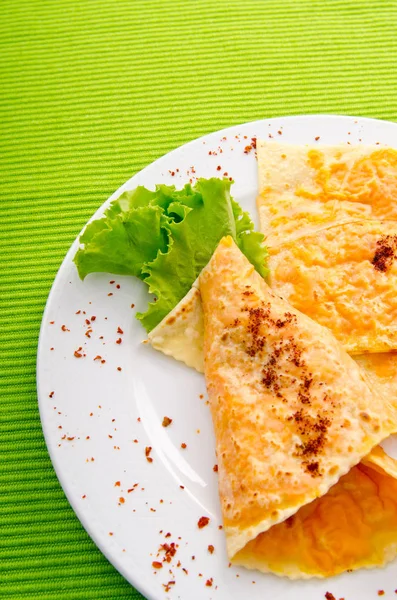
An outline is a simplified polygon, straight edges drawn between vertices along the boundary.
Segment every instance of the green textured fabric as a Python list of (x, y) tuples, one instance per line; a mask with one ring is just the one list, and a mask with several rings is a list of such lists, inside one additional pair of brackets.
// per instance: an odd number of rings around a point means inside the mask
[(101, 555), (82, 528), (66, 500), (54, 474), (42, 436), (37, 405), (35, 382), (36, 347), (42, 313), (50, 286), (67, 249), (88, 218), (120, 184), (160, 155), (204, 133), (251, 120), (290, 114), (319, 113), (351, 114), (397, 120), (397, 0), (198, 0), (194, 2), (183, 0), (0, 0), (0, 170), (1, 200), (0, 255), (1, 259), (0, 330), (1, 400), (0, 423), (0, 597), (31, 599), (135, 599), (140, 597)]

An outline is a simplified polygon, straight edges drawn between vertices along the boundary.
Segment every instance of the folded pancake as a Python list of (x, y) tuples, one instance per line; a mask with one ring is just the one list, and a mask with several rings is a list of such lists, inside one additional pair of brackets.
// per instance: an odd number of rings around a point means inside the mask
[(395, 149), (361, 145), (327, 145), (299, 146), (282, 143), (257, 141), (259, 180), (259, 194), (257, 200), (261, 230), (267, 237), (267, 244), (271, 245), (298, 237), (303, 233), (310, 233), (330, 224), (364, 218), (397, 219), (397, 153)]
[(392, 405), (372, 388), (361, 370), (328, 330), (295, 309), (271, 290), (230, 238), (224, 238), (200, 277), (205, 329), (204, 346), (205, 373), (215, 431), (219, 476), (219, 487), (229, 558), (233, 557), (260, 534), (294, 514), (303, 506), (322, 496), (376, 445), (396, 429), (396, 415)]
[(273, 290), (299, 310), (330, 329), (350, 354), (387, 351), (397, 349), (397, 260), (397, 221), (359, 221), (333, 226), (282, 244), (269, 248), (270, 284)]
[(344, 571), (383, 566), (397, 556), (397, 462), (386, 455), (380, 448), (376, 448), (370, 455), (346, 474), (323, 496), (300, 508), (297, 513), (285, 521), (260, 534), (235, 555), (233, 563), (252, 569), (271, 572), (292, 578), (327, 577), (339, 574)]

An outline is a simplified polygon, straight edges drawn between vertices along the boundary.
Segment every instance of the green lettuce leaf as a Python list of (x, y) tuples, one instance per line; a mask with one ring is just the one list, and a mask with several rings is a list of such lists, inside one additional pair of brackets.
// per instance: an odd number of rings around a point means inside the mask
[(126, 213), (120, 212), (117, 216), (112, 215), (90, 223), (79, 240), (86, 245), (77, 251), (74, 259), (80, 278), (84, 279), (89, 273), (98, 272), (106, 272), (119, 275), (132, 275), (140, 278), (144, 278), (142, 271), (143, 265), (154, 259), (159, 251), (166, 251), (168, 246), (168, 220), (159, 206), (146, 206), (130, 210)]
[(157, 300), (149, 304), (147, 312), (136, 315), (149, 332), (171, 311), (187, 292), (209, 260), (222, 237), (231, 235), (242, 251), (262, 276), (267, 276), (266, 261), (267, 254), (263, 235), (255, 231), (249, 215), (230, 196), (231, 181), (224, 179), (199, 179), (194, 187), (188, 184), (178, 191), (174, 186), (158, 185), (153, 192), (139, 185), (135, 190), (125, 192), (106, 210), (103, 218), (89, 224), (80, 239), (84, 247), (79, 249), (74, 259), (80, 276), (83, 280), (89, 273), (98, 272), (135, 276), (145, 280)]

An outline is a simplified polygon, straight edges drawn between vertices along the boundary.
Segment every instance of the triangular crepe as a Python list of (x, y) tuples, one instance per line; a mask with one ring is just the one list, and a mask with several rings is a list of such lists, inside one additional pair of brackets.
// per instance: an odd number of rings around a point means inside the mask
[(296, 308), (330, 329), (349, 353), (383, 352), (397, 348), (397, 260), (397, 221), (372, 221), (371, 220), (335, 225), (282, 244), (269, 247), (270, 286)]
[(206, 379), (214, 425), (219, 468), (219, 485), (228, 553), (231, 559), (251, 540), (294, 514), (303, 506), (321, 496), (368, 453), (379, 442), (396, 429), (394, 408), (371, 388), (361, 370), (328, 330), (291, 307), (288, 303), (276, 296), (229, 237), (223, 239), (200, 277), (200, 287), (204, 311), (205, 333), (204, 351)]
[(292, 578), (327, 577), (339, 574), (343, 571), (382, 566), (397, 556), (397, 462), (386, 455), (381, 449), (377, 448), (370, 454), (371, 460), (365, 459), (346, 474), (323, 496), (304, 506), (293, 516), (258, 536), (244, 547), (234, 558), (233, 562), (248, 568), (271, 572)]
[(259, 193), (257, 201), (261, 230), (267, 237), (267, 245), (272, 245), (292, 239), (334, 223), (366, 218), (397, 219), (397, 150), (390, 148), (381, 148), (377, 146), (355, 145), (339, 145), (335, 146), (315, 144), (310, 146), (258, 141), (257, 145), (259, 178)]

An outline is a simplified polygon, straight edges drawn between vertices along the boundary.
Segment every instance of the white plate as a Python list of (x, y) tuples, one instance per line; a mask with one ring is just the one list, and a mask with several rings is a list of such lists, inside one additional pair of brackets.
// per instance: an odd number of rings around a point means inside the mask
[[(43, 319), (39, 343), (37, 375), (40, 412), (47, 445), (55, 470), (69, 501), (86, 530), (113, 565), (149, 599), (179, 598), (183, 600), (264, 600), (322, 599), (327, 591), (347, 600), (376, 598), (379, 588), (391, 595), (396, 587), (395, 563), (382, 570), (361, 571), (326, 580), (298, 582), (228, 566), (218, 501), (213, 432), (203, 376), (141, 344), (146, 335), (133, 313), (146, 307), (147, 294), (142, 283), (132, 278), (97, 274), (80, 281), (72, 260), (78, 246), (77, 240), (65, 258), (51, 291)], [(375, 143), (397, 146), (397, 125), (375, 120), (334, 116), (307, 116), (275, 119), (250, 123), (211, 134), (177, 149), (146, 168), (123, 185), (93, 217), (98, 219), (106, 206), (123, 191), (141, 184), (151, 188), (158, 182), (175, 183), (178, 187), (195, 177), (221, 176), (226, 172), (235, 179), (232, 194), (256, 221), (255, 196), (258, 187), (254, 150), (245, 155), (244, 150), (253, 137), (296, 143), (312, 143), (319, 136), (322, 143)], [(160, 545), (165, 542), (178, 544), (177, 552), (168, 566), (156, 571), (152, 566)], [(201, 516), (210, 516), (210, 524), (201, 530), (196, 525)], [(86, 337), (86, 318), (97, 317), (91, 324), (91, 338)], [(146, 446), (152, 446), (152, 464), (145, 459)], [(162, 427), (163, 416), (173, 418), (172, 426)], [(84, 357), (76, 358), (73, 352), (83, 347)], [(212, 556), (207, 550), (210, 543), (216, 548)], [(168, 592), (162, 585), (174, 580)], [(99, 354), (107, 363), (93, 360)], [(212, 587), (205, 585), (212, 578)]]

